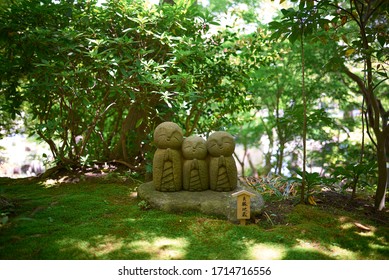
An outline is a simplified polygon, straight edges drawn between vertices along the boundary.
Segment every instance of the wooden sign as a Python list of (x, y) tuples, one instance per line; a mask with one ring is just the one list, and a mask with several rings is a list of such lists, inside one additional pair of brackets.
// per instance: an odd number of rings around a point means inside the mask
[(233, 197), (237, 197), (237, 218), (240, 222), (241, 226), (246, 224), (246, 220), (250, 219), (250, 208), (251, 204), (250, 201), (251, 197), (255, 196), (256, 195), (245, 190), (240, 191), (232, 194)]

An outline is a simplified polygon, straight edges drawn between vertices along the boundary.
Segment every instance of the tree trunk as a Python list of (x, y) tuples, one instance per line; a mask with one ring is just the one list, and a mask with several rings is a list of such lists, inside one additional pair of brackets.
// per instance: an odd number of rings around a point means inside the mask
[(284, 131), (282, 131), (283, 127), (280, 124), (280, 100), (282, 91), (281, 90), (278, 84), (278, 78), (276, 81), (277, 85), (276, 106), (276, 127), (279, 144), (279, 148), (277, 152), (277, 159), (276, 170), (275, 174), (282, 175), (282, 168), (284, 149), (285, 145), (284, 144)]
[[(121, 127), (119, 140), (116, 145), (113, 151), (112, 159), (117, 160), (122, 160), (126, 162), (131, 163), (135, 165), (135, 158), (140, 152), (142, 148), (141, 142), (144, 141), (148, 132), (146, 129), (147, 119), (147, 113), (139, 108), (139, 106), (133, 105), (129, 110), (127, 115), (123, 121)], [(128, 149), (128, 144), (130, 141), (132, 148), (130, 152)]]
[(304, 46), (304, 27), (302, 22), (301, 27), (301, 52), (302, 74), (302, 88), (303, 110), (303, 129), (302, 133), (303, 143), (303, 155), (302, 172), (303, 170), (302, 177), (301, 191), (300, 198), (300, 203), (304, 203), (305, 201), (305, 191), (307, 183), (306, 182), (306, 160), (307, 156), (306, 153), (307, 125), (307, 104), (305, 88), (305, 62), (304, 57), (305, 59)]
[(389, 177), (388, 165), (389, 159), (388, 155), (389, 151), (389, 131), (388, 120), (389, 110), (387, 113), (384, 109), (381, 102), (377, 98), (378, 107), (382, 122), (382, 132), (378, 129), (376, 133), (377, 139), (377, 152), (378, 174), (379, 179), (378, 183), (375, 200), (375, 210), (381, 211), (385, 208), (386, 192), (388, 187)]
[(273, 151), (274, 141), (274, 137), (272, 128), (269, 128), (266, 124), (262, 118), (261, 119), (261, 120), (266, 132), (269, 139), (269, 147), (267, 152), (265, 155), (265, 164), (264, 168), (260, 171), (261, 175), (267, 176), (271, 171), (272, 167), (271, 159)]
[(382, 211), (385, 207), (386, 196), (388, 177), (388, 172), (386, 164), (386, 152), (385, 145), (386, 143), (384, 135), (380, 135), (380, 137), (377, 136), (377, 153), (378, 175), (378, 183), (375, 198), (375, 209), (379, 211)]
[(259, 176), (257, 168), (256, 168), (251, 159), (251, 157), (249, 153), (247, 156), (248, 162), (252, 171), (251, 173), (253, 177), (258, 178)]
[[(383, 210), (385, 207), (385, 199), (387, 187), (387, 179), (388, 181), (386, 162), (387, 161), (386, 154), (386, 144), (388, 140), (389, 130), (384, 118), (386, 114), (382, 115), (382, 110), (380, 107), (380, 103), (374, 94), (372, 85), (366, 87), (362, 79), (353, 73), (347, 68), (343, 66), (343, 71), (353, 80), (357, 83), (366, 101), (367, 113), (368, 118), (367, 123), (373, 129), (376, 140), (375, 147), (376, 145), (378, 172), (378, 180), (375, 198), (375, 209), (379, 211)], [(371, 63), (368, 63), (367, 71), (372, 72)], [(380, 122), (382, 117), (382, 125), (381, 127)]]
[(278, 160), (277, 165), (278, 175), (282, 176), (282, 168), (284, 157), (284, 153), (285, 145), (284, 141), (281, 141), (280, 139), (278, 154)]
[(269, 148), (269, 150), (265, 155), (265, 165), (262, 172), (264, 173), (262, 175), (266, 176), (270, 174), (272, 167), (271, 161), (272, 153), (272, 149)]
[(245, 177), (245, 160), (247, 156), (248, 151), (247, 144), (243, 144), (244, 150), (244, 152), (242, 160), (239, 159), (238, 155), (234, 152), (235, 159), (237, 160), (241, 168), (241, 176), (244, 177)]

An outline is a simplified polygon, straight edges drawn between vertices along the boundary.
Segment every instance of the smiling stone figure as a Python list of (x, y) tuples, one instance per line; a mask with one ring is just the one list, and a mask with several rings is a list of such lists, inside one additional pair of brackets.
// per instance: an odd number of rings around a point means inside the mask
[(207, 153), (207, 148), (205, 140), (199, 136), (191, 136), (186, 138), (183, 142), (182, 149), (184, 158), (183, 171), (183, 189), (189, 191), (203, 191), (209, 189), (208, 182), (208, 166), (206, 161)]
[(181, 128), (176, 124), (172, 122), (164, 122), (157, 126), (154, 132), (154, 141), (157, 147), (153, 161), (153, 180), (155, 188), (158, 191), (169, 192), (182, 190), (182, 164), (181, 147), (183, 140), (183, 134)]
[(226, 192), (234, 190), (237, 186), (237, 170), (235, 162), (232, 156), (235, 148), (235, 142), (233, 137), (229, 133), (222, 131), (217, 131), (210, 135), (207, 141), (207, 147), (209, 155), (209, 171), (210, 189), (215, 191), (219, 191)]

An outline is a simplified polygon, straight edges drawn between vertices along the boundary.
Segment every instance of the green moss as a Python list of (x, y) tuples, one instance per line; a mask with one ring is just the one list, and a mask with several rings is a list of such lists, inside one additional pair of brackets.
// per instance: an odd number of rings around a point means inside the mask
[[(146, 210), (139, 207), (139, 201), (133, 194), (137, 185), (111, 184), (104, 182), (104, 184), (91, 184), (85, 183), (61, 185), (48, 188), (38, 184), (8, 184), (2, 186), (2, 194), (16, 202), (15, 211), (4, 226), (0, 227), (0, 259), (389, 259), (389, 229), (384, 227), (373, 227), (372, 232), (362, 233), (353, 224), (355, 218), (348, 213), (329, 213), (317, 207), (300, 205), (296, 206), (287, 218), (288, 224), (265, 228), (261, 227), (261, 223), (242, 226), (212, 217), (194, 213), (171, 214), (156, 210)], [(370, 220), (362, 222), (368, 224)]]

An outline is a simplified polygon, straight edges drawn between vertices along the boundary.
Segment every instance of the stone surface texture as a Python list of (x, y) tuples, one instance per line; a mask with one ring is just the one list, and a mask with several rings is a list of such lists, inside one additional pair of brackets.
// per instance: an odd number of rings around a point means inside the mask
[(222, 131), (217, 131), (210, 135), (207, 141), (207, 147), (209, 155), (209, 173), (210, 189), (214, 191), (223, 192), (228, 192), (234, 190), (237, 186), (237, 169), (235, 161), (232, 155), (234, 151), (235, 147), (235, 142), (233, 137), (229, 133)]
[(183, 164), (183, 190), (192, 191), (203, 191), (209, 188), (208, 172), (207, 155), (207, 150), (206, 141), (202, 138), (198, 136), (190, 136), (184, 139), (182, 147), (182, 151), (184, 159)]
[(154, 141), (157, 147), (153, 160), (153, 180), (156, 190), (160, 191), (169, 192), (180, 191), (182, 188), (182, 160), (181, 147), (183, 140), (183, 134), (181, 128), (176, 124), (172, 122), (164, 122), (157, 126), (154, 132)]
[(260, 214), (264, 205), (264, 201), (261, 194), (252, 189), (247, 187), (239, 186), (234, 190), (229, 192), (216, 192), (209, 190), (198, 192), (181, 191), (179, 192), (160, 192), (156, 190), (152, 181), (139, 186), (138, 191), (138, 197), (143, 200), (147, 201), (151, 207), (173, 213), (194, 212), (198, 212), (209, 215), (227, 219), (234, 222), (237, 222), (237, 198), (232, 196), (233, 193), (243, 189), (255, 194), (255, 197), (251, 197), (251, 217), (254, 217)]

